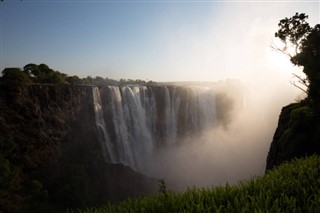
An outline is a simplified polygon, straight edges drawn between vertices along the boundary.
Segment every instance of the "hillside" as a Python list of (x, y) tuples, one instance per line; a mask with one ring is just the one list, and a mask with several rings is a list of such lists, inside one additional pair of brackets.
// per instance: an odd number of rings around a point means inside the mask
[(195, 189), (191, 189), (181, 193), (167, 192), (162, 184), (160, 188), (160, 192), (156, 195), (138, 199), (132, 199), (116, 204), (108, 204), (100, 208), (95, 208), (73, 211), (79, 213), (138, 212), (234, 212), (320, 212), (320, 166), (320, 157), (316, 155), (307, 158), (295, 159), (293, 161), (284, 163), (275, 169), (268, 172), (265, 176), (257, 178), (253, 178), (249, 181), (239, 183), (238, 185), (232, 186), (228, 185), (211, 188)]

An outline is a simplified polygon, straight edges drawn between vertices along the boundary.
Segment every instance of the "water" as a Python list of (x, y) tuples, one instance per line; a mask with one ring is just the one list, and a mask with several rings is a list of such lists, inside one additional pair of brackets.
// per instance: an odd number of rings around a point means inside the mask
[[(216, 93), (214, 89), (209, 87), (163, 86), (107, 86), (100, 89), (94, 86), (93, 91), (93, 98), (96, 124), (104, 156), (107, 162), (114, 163), (121, 163), (128, 166), (137, 171), (146, 173), (153, 159), (154, 153), (164, 147), (173, 146), (178, 146), (181, 138), (199, 134), (209, 128), (213, 128), (218, 124), (216, 104)], [(107, 111), (107, 116), (102, 115), (104, 111)], [(104, 97), (102, 101), (101, 96)]]
[(108, 162), (117, 163), (117, 159), (115, 158), (114, 151), (115, 151), (111, 143), (109, 136), (107, 132), (105, 123), (103, 115), (102, 108), (100, 93), (98, 88), (94, 86), (93, 91), (93, 101), (94, 105), (95, 117), (96, 124), (98, 137), (102, 147), (102, 150), (104, 157)]

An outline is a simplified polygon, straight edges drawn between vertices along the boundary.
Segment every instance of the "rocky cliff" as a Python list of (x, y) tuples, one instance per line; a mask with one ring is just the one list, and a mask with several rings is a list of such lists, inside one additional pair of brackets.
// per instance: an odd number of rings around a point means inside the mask
[(285, 161), (288, 161), (292, 159), (310, 155), (317, 153), (320, 154), (320, 117), (318, 112), (308, 104), (307, 100), (304, 100), (303, 102), (291, 104), (283, 108), (279, 117), (278, 125), (272, 141), (268, 155), (267, 160), (266, 170), (271, 169)]
[(39, 212), (50, 209), (54, 212), (61, 211), (68, 207), (82, 207), (90, 205), (98, 205), (107, 201), (122, 199), (129, 196), (137, 196), (144, 193), (149, 193), (155, 190), (156, 181), (139, 174), (124, 166), (106, 164), (103, 158), (100, 145), (97, 138), (93, 105), (92, 88), (88, 86), (57, 84), (53, 85), (33, 84), (25, 86), (13, 91), (10, 87), (2, 86), (0, 94), (0, 167), (1, 172), (0, 185), (0, 209), (6, 212), (16, 212), (34, 210)]

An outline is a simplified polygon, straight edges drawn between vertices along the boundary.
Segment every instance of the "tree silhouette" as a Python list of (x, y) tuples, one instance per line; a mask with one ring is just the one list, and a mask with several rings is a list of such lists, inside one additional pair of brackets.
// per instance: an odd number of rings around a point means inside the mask
[[(290, 60), (294, 65), (303, 67), (303, 71), (306, 75), (306, 79), (296, 75), (295, 75), (299, 80), (299, 82), (307, 86), (307, 91), (308, 97), (314, 107), (315, 106), (319, 110), (320, 96), (320, 25), (318, 24), (312, 27), (305, 21), (309, 17), (303, 13), (296, 13), (293, 17), (280, 20), (279, 25), (278, 23), (279, 29), (275, 34), (275, 37), (277, 37), (284, 43), (284, 47), (279, 50), (285, 53), (290, 56)], [(294, 53), (289, 53), (288, 49), (290, 46), (294, 47)]]

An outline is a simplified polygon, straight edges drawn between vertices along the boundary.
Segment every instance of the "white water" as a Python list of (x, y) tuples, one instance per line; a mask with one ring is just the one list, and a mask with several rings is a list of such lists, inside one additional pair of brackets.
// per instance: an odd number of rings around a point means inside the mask
[[(137, 171), (148, 173), (148, 170), (152, 164), (154, 154), (161, 148), (171, 146), (178, 146), (181, 138), (191, 135), (196, 135), (209, 128), (213, 128), (218, 122), (216, 116), (216, 107), (215, 92), (212, 88), (204, 87), (169, 87), (163, 86), (157, 87), (135, 86), (109, 86), (99, 90), (97, 87), (93, 88), (93, 98), (95, 109), (96, 123), (104, 155), (107, 162), (114, 163), (121, 163), (128, 166)], [(102, 112), (105, 107), (111, 108), (110, 118), (104, 117)], [(103, 92), (107, 98), (101, 102), (100, 92)], [(113, 134), (113, 139), (108, 136)]]
[(117, 163), (117, 161), (114, 155), (114, 150), (111, 143), (109, 136), (106, 130), (106, 126), (104, 120), (102, 109), (101, 99), (99, 90), (97, 87), (93, 87), (93, 100), (95, 115), (96, 126), (97, 126), (98, 137), (100, 141), (102, 147), (102, 151), (105, 159), (110, 162)]

